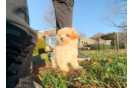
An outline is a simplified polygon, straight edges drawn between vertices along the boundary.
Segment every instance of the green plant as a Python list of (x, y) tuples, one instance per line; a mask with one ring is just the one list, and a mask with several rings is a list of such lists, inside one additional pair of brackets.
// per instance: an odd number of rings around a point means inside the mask
[[(93, 53), (89, 51), (79, 51), (85, 54), (88, 54), (91, 58), (92, 59), (91, 62), (85, 61), (83, 61), (79, 62), (80, 66), (84, 67), (83, 68), (77, 71), (77, 70), (75, 71), (71, 69), (65, 74), (67, 75), (63, 75), (64, 72), (54, 69), (50, 70), (50, 68), (45, 70), (46, 74), (45, 72), (44, 76), (39, 77), (42, 81), (42, 86), (46, 88), (79, 88), (77, 87), (84, 88), (90, 88), (90, 87), (94, 88), (94, 86), (105, 88), (127, 88), (127, 55), (128, 54), (124, 53), (123, 54), (123, 58), (119, 59), (120, 54), (122, 54), (122, 53), (116, 52), (105, 52), (107, 51), (101, 52), (93, 52)], [(107, 59), (110, 58), (113, 60), (110, 62), (104, 59)], [(92, 63), (97, 62), (98, 64), (99, 65), (95, 65)]]
[(96, 44), (91, 44), (86, 46), (90, 47), (90, 50), (98, 50), (98, 44), (99, 46), (99, 50), (101, 50), (105, 49), (103, 50), (108, 49), (114, 49), (115, 47), (114, 45), (114, 47), (110, 45), (102, 44), (94, 43)]
[(45, 52), (46, 47), (46, 43), (43, 39), (39, 38), (38, 39), (36, 46), (33, 51), (33, 54), (41, 53)]
[(89, 45), (86, 45), (86, 47), (90, 47), (90, 43)]
[(90, 44), (90, 50), (97, 50), (98, 48), (98, 44), (96, 43), (94, 44)]

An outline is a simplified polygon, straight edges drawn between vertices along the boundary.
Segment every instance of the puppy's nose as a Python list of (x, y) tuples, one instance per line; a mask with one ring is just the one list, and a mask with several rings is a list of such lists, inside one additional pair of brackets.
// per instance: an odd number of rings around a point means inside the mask
[(63, 38), (60, 38), (60, 40), (63, 40)]

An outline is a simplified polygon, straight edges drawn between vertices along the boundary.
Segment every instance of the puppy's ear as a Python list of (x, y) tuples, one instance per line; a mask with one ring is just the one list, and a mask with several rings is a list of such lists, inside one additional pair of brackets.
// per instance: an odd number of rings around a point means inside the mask
[(70, 39), (75, 39), (79, 37), (75, 29), (72, 29), (72, 32), (70, 37), (72, 38)]

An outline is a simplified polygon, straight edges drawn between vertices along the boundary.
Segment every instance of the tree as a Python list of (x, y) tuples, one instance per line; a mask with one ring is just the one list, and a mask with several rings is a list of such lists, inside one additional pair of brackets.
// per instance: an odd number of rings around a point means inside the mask
[[(43, 20), (43, 25), (49, 26), (51, 28), (56, 29), (56, 21), (54, 8), (52, 2), (52, 0), (50, 3), (45, 6), (44, 13), (42, 20)], [(87, 37), (86, 36), (83, 32), (83, 31), (80, 32), (77, 28), (76, 31), (77, 31), (79, 36), (83, 37)], [(72, 25), (74, 29), (74, 24), (72, 24)]]
[[(52, 1), (50, 1), (50, 3), (45, 6), (44, 12), (42, 20), (43, 20), (43, 25), (48, 26), (51, 28), (56, 29), (56, 22), (55, 13)], [(79, 36), (84, 37), (86, 37), (86, 35), (87, 34), (83, 33), (84, 32), (77, 29), (75, 30), (77, 31)], [(72, 25), (74, 29), (74, 24), (72, 24)]]
[(104, 34), (102, 33), (96, 33), (95, 36), (94, 34), (92, 38), (99, 38)]
[(117, 27), (124, 30), (125, 29), (127, 28), (127, 0), (108, 0), (106, 7), (108, 11), (104, 17), (102, 21), (103, 23), (109, 26), (116, 27)]
[(125, 44), (127, 44), (127, 30), (122, 31), (121, 33), (121, 30), (118, 34), (119, 42), (119, 48), (125, 48)]
[(114, 31), (113, 33), (109, 33), (105, 35), (104, 33), (101, 37), (101, 39), (107, 40), (111, 40), (111, 45), (114, 46), (114, 40), (116, 40), (116, 33)]
[(80, 38), (80, 35), (82, 37), (86, 37), (86, 32), (85, 34), (83, 30), (79, 30), (79, 29), (75, 27), (74, 22), (72, 25), (72, 29), (73, 27), (77, 32)]
[[(119, 48), (125, 48), (125, 44), (127, 44), (127, 29), (123, 30), (125, 31), (119, 31), (118, 34)], [(101, 37), (102, 39), (107, 40), (112, 40), (111, 45), (114, 46), (114, 41), (115, 39), (117, 44), (117, 38), (116, 40), (117, 36), (117, 33), (113, 32), (114, 33), (103, 34)]]
[(81, 29), (81, 31), (78, 29), (76, 29), (77, 32), (80, 37), (86, 37), (86, 35)]
[(43, 20), (43, 25), (49, 26), (50, 28), (54, 28), (55, 30), (56, 26), (56, 22), (55, 13), (52, 1), (50, 1), (50, 3), (45, 6), (44, 12), (42, 20)]

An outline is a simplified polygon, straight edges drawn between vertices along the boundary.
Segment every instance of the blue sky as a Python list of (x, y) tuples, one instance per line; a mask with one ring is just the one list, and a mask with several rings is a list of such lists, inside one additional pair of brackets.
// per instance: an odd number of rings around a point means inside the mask
[[(115, 27), (111, 27), (104, 24), (102, 22), (100, 19), (102, 19), (102, 16), (103, 18), (106, 12), (106, 0), (74, 0), (73, 17), (73, 23), (75, 28), (79, 29), (79, 33), (80, 31), (84, 31), (82, 32), (85, 33), (87, 38), (91, 37), (95, 34), (100, 32), (105, 34), (111, 32), (118, 32), (119, 30), (119, 29)], [(43, 9), (45, 9), (46, 4), (47, 4), (51, 1), (49, 0), (27, 0), (28, 4), (28, 7), (30, 19), (30, 26), (35, 30), (48, 30), (44, 27), (46, 26), (42, 24), (42, 20), (43, 14), (44, 14)]]

